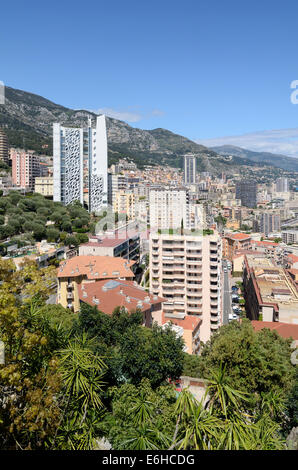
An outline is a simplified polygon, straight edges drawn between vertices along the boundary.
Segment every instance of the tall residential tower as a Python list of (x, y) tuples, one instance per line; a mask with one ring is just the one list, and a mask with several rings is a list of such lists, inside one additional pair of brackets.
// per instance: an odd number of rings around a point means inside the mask
[(58, 122), (53, 124), (53, 153), (54, 169), (53, 173), (54, 183), (54, 190), (53, 199), (67, 205), (77, 200), (88, 206), (89, 212), (99, 212), (103, 206), (107, 205), (107, 142), (105, 116), (97, 116), (96, 127), (92, 129), (91, 119), (88, 120), (88, 126), (84, 128), (69, 128), (61, 126)]
[(184, 184), (188, 185), (197, 183), (196, 182), (196, 156), (192, 154), (188, 154), (184, 156)]

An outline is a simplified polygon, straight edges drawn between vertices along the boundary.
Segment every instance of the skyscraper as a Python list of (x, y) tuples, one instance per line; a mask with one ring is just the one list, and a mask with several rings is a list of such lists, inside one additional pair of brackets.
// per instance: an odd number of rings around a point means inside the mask
[(9, 160), (9, 152), (8, 139), (5, 133), (0, 129), (0, 160), (7, 164), (8, 166)]
[(184, 156), (184, 183), (188, 185), (189, 184), (195, 184), (196, 182), (196, 159), (195, 155), (191, 154), (188, 154)]
[(288, 178), (283, 177), (276, 179), (276, 192), (288, 192), (289, 190)]
[(53, 155), (54, 201), (59, 201), (67, 205), (77, 200), (88, 206), (89, 212), (99, 212), (101, 208), (107, 204), (107, 144), (105, 116), (97, 116), (96, 127), (92, 129), (91, 119), (88, 120), (88, 126), (84, 128), (67, 128), (62, 126), (58, 123), (54, 123), (53, 128)]
[(266, 212), (261, 214), (260, 219), (260, 232), (263, 233), (267, 236), (271, 233), (280, 231), (280, 216), (281, 215), (272, 213)]
[(236, 183), (236, 199), (240, 199), (241, 201), (241, 205), (246, 207), (253, 208), (257, 206), (257, 183), (253, 180), (241, 180)]

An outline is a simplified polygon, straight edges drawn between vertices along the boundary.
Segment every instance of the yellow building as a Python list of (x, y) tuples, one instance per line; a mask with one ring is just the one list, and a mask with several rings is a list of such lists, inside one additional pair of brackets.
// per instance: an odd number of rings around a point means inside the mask
[(135, 197), (134, 193), (130, 191), (120, 190), (115, 195), (115, 199), (113, 203), (113, 210), (119, 214), (126, 214), (129, 220), (134, 219), (135, 217)]
[(41, 194), (45, 196), (53, 196), (53, 177), (36, 177), (35, 180), (35, 192)]
[(58, 288), (57, 303), (61, 304), (63, 307), (68, 308), (75, 312), (80, 310), (79, 288), (82, 284), (112, 279), (133, 280), (134, 274), (130, 268), (136, 261), (129, 261), (123, 258), (107, 256), (103, 256), (81, 255), (65, 260), (60, 263), (57, 276), (58, 280)]

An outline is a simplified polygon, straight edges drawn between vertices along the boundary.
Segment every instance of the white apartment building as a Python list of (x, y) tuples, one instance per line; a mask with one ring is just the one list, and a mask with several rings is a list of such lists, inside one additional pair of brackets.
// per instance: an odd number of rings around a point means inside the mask
[(149, 245), (150, 261), (150, 292), (166, 299), (163, 305), (164, 314), (166, 320), (177, 318), (184, 319), (190, 315), (194, 315), (202, 320), (200, 328), (200, 340), (204, 342), (208, 341), (212, 333), (218, 329), (221, 323), (221, 238), (217, 233), (212, 235), (204, 236), (182, 235), (151, 233)]
[(282, 231), (281, 234), (282, 238), (282, 242), (288, 244), (293, 243), (297, 243), (298, 239), (298, 231), (296, 230), (289, 230), (287, 231)]
[(202, 229), (204, 226), (205, 220), (202, 206), (190, 202), (188, 189), (183, 188), (151, 188), (149, 196), (149, 215), (150, 227), (152, 231), (159, 230), (180, 229), (193, 230)]
[(103, 206), (107, 205), (107, 144), (105, 116), (103, 115), (97, 117), (95, 129), (91, 125), (91, 119), (88, 120), (88, 126), (84, 128), (67, 128), (62, 126), (58, 123), (53, 123), (53, 170), (54, 188), (53, 197), (54, 201), (61, 201), (65, 206), (78, 199), (83, 205), (87, 194), (87, 203), (89, 212), (99, 212)]
[(289, 185), (288, 178), (284, 177), (281, 177), (276, 180), (276, 192), (282, 193), (284, 192), (288, 192), (289, 190)]

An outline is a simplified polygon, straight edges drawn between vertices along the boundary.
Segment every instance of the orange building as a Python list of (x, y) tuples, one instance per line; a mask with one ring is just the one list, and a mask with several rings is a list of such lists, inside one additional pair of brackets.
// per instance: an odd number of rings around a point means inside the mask
[(250, 235), (242, 233), (229, 233), (224, 236), (222, 242), (223, 257), (232, 261), (235, 254), (237, 250), (247, 250), (251, 248), (251, 239)]

